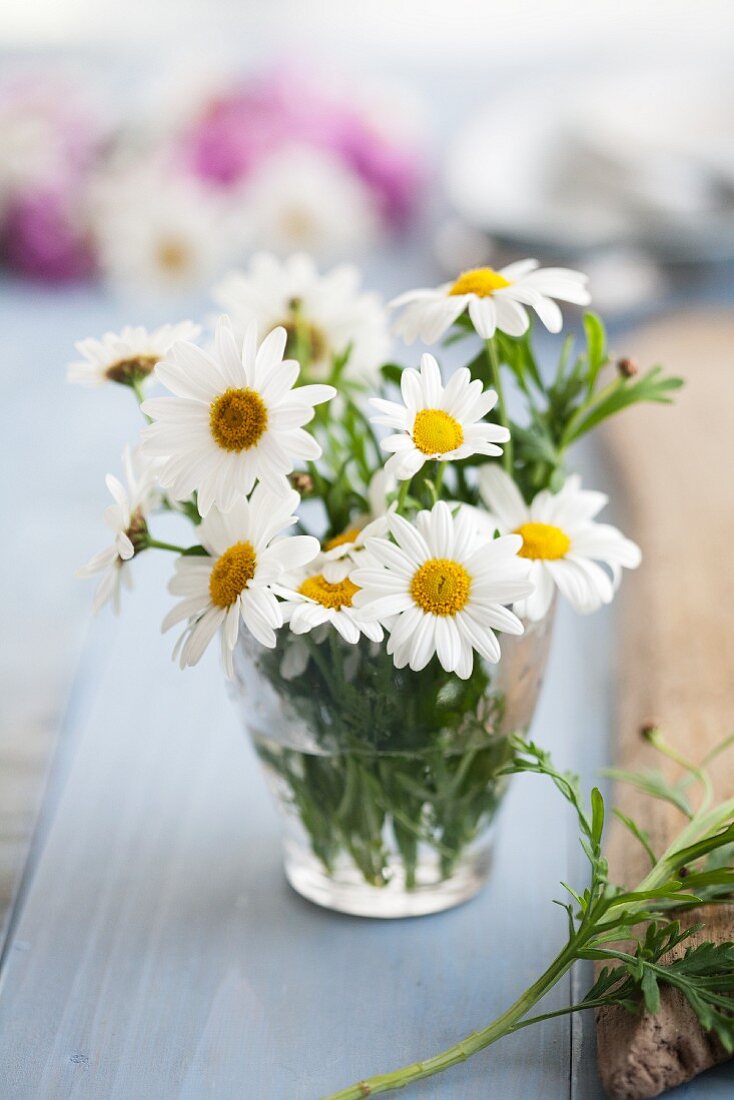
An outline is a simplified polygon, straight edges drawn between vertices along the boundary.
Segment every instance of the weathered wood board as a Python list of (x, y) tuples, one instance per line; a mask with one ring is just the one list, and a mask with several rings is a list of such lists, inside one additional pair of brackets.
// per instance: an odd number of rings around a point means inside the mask
[[(660, 756), (639, 735), (643, 722), (659, 723), (670, 743), (696, 761), (734, 730), (734, 317), (712, 316), (706, 324), (683, 317), (656, 324), (631, 339), (624, 349), (644, 368), (658, 361), (687, 379), (674, 408), (638, 407), (610, 424), (605, 437), (624, 491), (625, 528), (644, 548), (644, 566), (624, 584), (620, 645), (616, 764), (628, 770), (660, 765)], [(650, 1097), (697, 1074), (723, 1057), (721, 1049), (700, 1032), (682, 1000), (667, 990), (662, 1015), (635, 1020), (622, 1012), (601, 1012), (598, 1024), (599, 1067), (607, 1092), (618, 1100)], [(672, 805), (640, 796), (629, 787), (618, 786), (616, 803), (645, 828), (659, 852), (682, 826), (682, 816)], [(645, 874), (645, 854), (619, 822), (612, 824), (607, 848), (613, 874), (630, 885)], [(734, 940), (734, 909), (705, 912), (708, 936)], [(734, 752), (719, 758), (714, 770), (718, 798), (734, 794)]]

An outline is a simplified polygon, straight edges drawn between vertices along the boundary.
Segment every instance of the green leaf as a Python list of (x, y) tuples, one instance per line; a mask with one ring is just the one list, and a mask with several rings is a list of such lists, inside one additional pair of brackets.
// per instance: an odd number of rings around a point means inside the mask
[(532, 330), (530, 327), (522, 337), (512, 337), (498, 331), (495, 336), (501, 363), (505, 363), (515, 375), (522, 389), (527, 392), (527, 381), (531, 381), (538, 391), (543, 392), (545, 388), (532, 347)]
[(386, 363), (381, 366), (380, 371), (385, 381), (399, 387), (403, 369), (400, 365), (393, 363)]
[(608, 360), (606, 349), (606, 334), (604, 326), (600, 318), (594, 312), (586, 312), (583, 318), (583, 323), (586, 337), (587, 381), (587, 389), (590, 394), (594, 389), (599, 372)]
[(650, 770), (639, 772), (633, 772), (617, 768), (604, 768), (601, 774), (616, 781), (626, 783), (651, 796), (671, 803), (689, 818), (693, 817), (693, 812), (686, 798), (679, 788), (669, 783), (662, 773), (656, 770)]
[(651, 862), (651, 866), (655, 866), (657, 861), (657, 857), (651, 846), (648, 834), (644, 831), (629, 817), (616, 807), (612, 809), (615, 816), (635, 837), (641, 844), (645, 850)]
[(660, 992), (656, 974), (649, 968), (644, 968), (641, 984), (641, 990), (643, 995), (645, 1007), (650, 1014), (655, 1014), (659, 1011), (660, 1005)]
[(592, 820), (591, 833), (592, 839), (597, 846), (599, 846), (602, 835), (604, 823), (604, 801), (600, 791), (597, 787), (593, 787), (591, 794)]
[(600, 398), (592, 402), (588, 410), (564, 437), (565, 446), (577, 440), (611, 416), (636, 403), (649, 402), (668, 404), (673, 400), (670, 395), (684, 384), (682, 378), (662, 376), (662, 367), (656, 365), (638, 380), (619, 379), (602, 391)]

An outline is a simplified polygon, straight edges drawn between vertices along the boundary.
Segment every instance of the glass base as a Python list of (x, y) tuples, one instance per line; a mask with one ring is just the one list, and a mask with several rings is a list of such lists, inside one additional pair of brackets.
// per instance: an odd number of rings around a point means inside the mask
[(487, 879), (491, 862), (491, 847), (485, 835), (481, 843), (466, 854), (450, 877), (441, 880), (439, 870), (440, 863), (434, 852), (429, 851), (418, 861), (414, 885), (407, 889), (402, 866), (398, 859), (389, 865), (389, 880), (385, 886), (376, 887), (368, 884), (360, 872), (347, 857), (336, 861), (332, 874), (327, 874), (322, 864), (310, 851), (286, 839), (284, 854), (284, 869), (288, 881), (295, 891), (308, 900), (329, 910), (362, 917), (389, 919), (420, 916), (447, 910), (468, 901), (478, 893)]

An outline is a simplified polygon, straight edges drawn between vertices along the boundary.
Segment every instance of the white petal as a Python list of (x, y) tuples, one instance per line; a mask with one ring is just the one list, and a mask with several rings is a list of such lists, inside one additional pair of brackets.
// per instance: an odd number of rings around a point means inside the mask
[(529, 519), (529, 511), (514, 480), (497, 463), (489, 463), (481, 467), (479, 474), (479, 488), (482, 499), (491, 513), (499, 519), (501, 530), (506, 532), (515, 530)]
[(481, 298), (473, 297), (469, 303), (469, 314), (472, 322), (478, 334), (485, 340), (492, 338), (496, 330), (497, 322), (496, 309), (492, 297)]
[(431, 555), (427, 544), (425, 540), (415, 527), (402, 517), (392, 513), (388, 518), (388, 525), (392, 535), (398, 544), (414, 562), (420, 563), (428, 559)]
[(311, 536), (294, 535), (286, 537), (270, 545), (262, 555), (262, 561), (275, 560), (283, 570), (292, 570), (301, 568), (315, 559), (320, 550), (320, 545), (317, 539)]
[(424, 404), (430, 408), (440, 408), (442, 399), (443, 389), (441, 375), (435, 356), (425, 353), (421, 358), (421, 379)]
[(410, 668), (414, 671), (420, 671), (428, 664), (435, 652), (435, 616), (424, 614), (417, 626), (413, 638), (410, 655)]
[(531, 568), (530, 579), (535, 586), (534, 591), (523, 600), (514, 602), (514, 610), (517, 615), (532, 622), (539, 621), (545, 617), (552, 603), (555, 591), (555, 586), (550, 572), (542, 561), (534, 561)]
[(461, 645), (457, 626), (452, 617), (443, 615), (438, 617), (435, 626), (436, 653), (443, 668), (449, 672), (454, 671), (459, 661), (461, 654)]

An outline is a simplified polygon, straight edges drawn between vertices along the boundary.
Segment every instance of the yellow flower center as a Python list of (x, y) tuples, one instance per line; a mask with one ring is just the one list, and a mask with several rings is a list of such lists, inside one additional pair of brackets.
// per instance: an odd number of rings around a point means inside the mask
[(229, 608), (247, 587), (255, 574), (256, 564), (255, 550), (249, 541), (237, 543), (227, 549), (217, 560), (210, 575), (209, 588), (211, 600), (214, 605), (221, 608)]
[(441, 409), (421, 409), (416, 415), (413, 427), (412, 438), (415, 445), (425, 455), (442, 454), (452, 451), (460, 447), (464, 440), (463, 426), (453, 417)]
[(328, 582), (320, 573), (307, 578), (298, 589), (299, 593), (317, 602), (327, 608), (339, 610), (343, 607), (351, 607), (354, 595), (359, 591), (359, 587), (347, 578), (335, 583)]
[(528, 522), (516, 529), (515, 533), (520, 534), (523, 539), (523, 544), (518, 553), (521, 557), (536, 560), (557, 560), (564, 557), (570, 548), (571, 540), (561, 529), (555, 526), (538, 522)]
[(416, 572), (411, 582), (410, 592), (416, 604), (426, 612), (438, 615), (454, 615), (463, 609), (469, 598), (471, 583), (471, 576), (461, 564), (449, 559), (436, 558), (427, 560)]
[(257, 443), (267, 428), (268, 416), (266, 406), (258, 393), (248, 388), (228, 388), (225, 392), (218, 396), (210, 407), (210, 429), (213, 437), (219, 446), (228, 451), (240, 452), (251, 448)]
[(120, 360), (110, 365), (105, 372), (106, 377), (113, 382), (129, 385), (146, 377), (151, 373), (159, 360), (157, 356), (151, 355), (143, 355)]
[(162, 270), (175, 275), (186, 271), (191, 264), (192, 258), (190, 250), (186, 244), (182, 241), (171, 238), (159, 240), (156, 250), (157, 260)]
[(341, 546), (355, 542), (361, 532), (358, 527), (353, 527), (346, 530), (340, 534), (328, 540), (324, 545), (323, 549), (327, 552)]
[(460, 295), (473, 294), (479, 297), (489, 297), (496, 291), (511, 285), (510, 281), (493, 269), (488, 267), (466, 270), (458, 278), (449, 291), (449, 295)]

